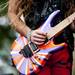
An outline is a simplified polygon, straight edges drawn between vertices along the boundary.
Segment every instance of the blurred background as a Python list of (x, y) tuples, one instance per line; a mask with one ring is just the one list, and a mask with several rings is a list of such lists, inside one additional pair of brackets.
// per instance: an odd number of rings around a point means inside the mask
[(12, 31), (14, 30), (10, 28), (12, 27), (10, 27), (8, 18), (7, 13), (7, 7), (8, 7), (7, 3), (8, 5), (7, 1), (9, 0), (0, 0), (0, 75), (18, 75), (18, 74), (17, 70), (13, 67), (10, 65), (12, 65), (10, 53), (10, 48), (12, 43), (16, 37), (15, 31)]
[[(7, 1), (9, 0), (0, 0), (0, 75), (18, 75), (18, 74), (17, 70), (13, 67), (10, 65), (12, 65), (10, 53), (10, 49), (11, 45), (16, 37), (16, 33), (12, 28), (11, 30), (9, 19), (8, 21), (7, 10)], [(73, 75), (75, 75), (75, 68), (74, 70), (75, 66), (75, 57), (74, 59), (75, 55), (74, 53), (73, 58), (74, 60), (73, 65), (74, 63), (73, 68)], [(75, 33), (74, 36), (75, 38)], [(75, 52), (75, 51), (74, 50), (74, 52)]]

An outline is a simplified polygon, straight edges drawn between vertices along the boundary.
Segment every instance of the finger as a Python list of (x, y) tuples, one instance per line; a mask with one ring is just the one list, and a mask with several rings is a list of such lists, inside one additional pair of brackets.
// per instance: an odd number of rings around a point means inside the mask
[(45, 39), (46, 37), (46, 36), (35, 34), (32, 36), (35, 38)]
[(37, 45), (41, 45), (45, 42), (41, 42), (33, 41), (33, 43), (35, 43)]
[(36, 31), (37, 34), (39, 35), (46, 36), (46, 33), (40, 31)]
[(44, 43), (45, 39), (41, 39), (32, 37), (31, 40), (32, 42), (38, 45), (40, 45)]
[(44, 42), (46, 40), (44, 39), (39, 38), (35, 38), (32, 40), (39, 42)]

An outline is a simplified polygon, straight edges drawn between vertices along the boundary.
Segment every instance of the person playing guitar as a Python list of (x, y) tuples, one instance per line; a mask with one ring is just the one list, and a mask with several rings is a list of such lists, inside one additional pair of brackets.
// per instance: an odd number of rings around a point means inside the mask
[[(30, 41), (38, 46), (40, 46), (44, 44), (44, 43), (48, 41), (47, 36), (47, 32), (42, 32), (40, 29), (41, 26), (46, 20), (51, 13), (56, 10), (60, 10), (61, 12), (53, 21), (51, 25), (52, 25), (53, 28), (57, 23), (58, 23), (64, 19), (64, 18), (68, 16), (73, 12), (74, 12), (74, 1), (72, 0), (9, 0), (8, 13), (8, 15), (10, 19), (12, 24), (11, 23), (11, 27), (12, 27), (23, 36), (27, 37), (28, 41)], [(64, 30), (57, 35), (53, 37), (52, 42), (53, 40), (54, 44), (59, 44), (64, 42), (68, 45), (65, 48), (56, 52), (51, 53), (51, 54), (47, 62), (44, 66), (43, 69), (41, 69), (39, 73), (35, 75), (73, 75), (72, 74), (72, 62), (73, 64), (72, 57), (73, 59), (72, 54), (74, 49), (74, 45), (73, 32), (75, 32), (75, 27), (74, 23), (72, 24), (64, 29)], [(23, 20), (19, 17), (21, 17), (22, 14), (24, 18), (24, 23)], [(20, 73), (20, 75), (24, 75), (22, 74)], [(32, 74), (34, 75), (36, 74)]]

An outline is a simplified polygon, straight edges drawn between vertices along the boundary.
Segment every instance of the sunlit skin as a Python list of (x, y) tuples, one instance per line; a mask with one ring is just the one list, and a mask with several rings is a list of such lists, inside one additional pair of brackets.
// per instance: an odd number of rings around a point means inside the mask
[(40, 31), (40, 29), (36, 29), (38, 30), (34, 30), (32, 33), (31, 37), (31, 41), (36, 44), (39, 45), (43, 44), (46, 38), (46, 33)]

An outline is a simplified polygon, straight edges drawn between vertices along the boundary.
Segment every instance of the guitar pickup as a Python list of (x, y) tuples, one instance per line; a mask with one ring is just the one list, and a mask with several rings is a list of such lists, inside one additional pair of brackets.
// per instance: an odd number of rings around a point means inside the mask
[(26, 47), (25, 45), (23, 49), (20, 49), (22, 50), (18, 53), (23, 54), (23, 56), (27, 58), (32, 56), (33, 54), (33, 53), (28, 45), (26, 45)]
[(23, 54), (23, 56), (28, 58), (29, 57), (30, 57), (36, 52), (38, 48), (37, 45), (33, 44), (35, 43), (30, 42), (30, 43), (23, 47), (25, 48), (21, 49), (22, 50), (18, 53)]
[(32, 42), (29, 43), (29, 44), (33, 52), (37, 50), (38, 49), (37, 45)]

